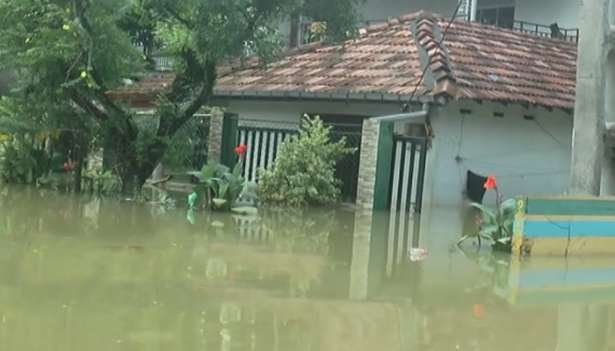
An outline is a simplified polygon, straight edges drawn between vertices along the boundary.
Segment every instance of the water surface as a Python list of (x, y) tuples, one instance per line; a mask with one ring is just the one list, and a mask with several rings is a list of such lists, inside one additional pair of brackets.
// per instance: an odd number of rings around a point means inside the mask
[[(435, 209), (420, 219), (391, 219), (388, 214), (377, 214), (374, 219), (345, 210), (295, 211), (266, 211), (258, 217), (197, 213), (192, 225), (182, 209), (171, 210), (107, 199), (61, 194), (30, 188), (0, 188), (0, 350), (127, 350), (281, 350), (347, 351), (376, 350), (560, 350), (615, 350), (615, 258), (515, 260), (469, 249), (464, 253), (449, 246), (463, 229), (463, 220), (450, 209)], [(407, 251), (413, 245), (429, 249), (429, 256), (422, 262), (410, 262)]]

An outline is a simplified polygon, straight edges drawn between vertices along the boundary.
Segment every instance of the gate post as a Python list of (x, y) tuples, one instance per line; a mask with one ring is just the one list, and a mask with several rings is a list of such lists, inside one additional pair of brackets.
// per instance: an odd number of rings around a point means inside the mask
[(210, 122), (209, 126), (207, 158), (207, 162), (220, 162), (221, 158), (221, 149), (223, 129), (224, 112), (217, 108), (214, 108), (211, 112)]
[(221, 110), (216, 108), (212, 111), (211, 115), (208, 140), (208, 147), (207, 162), (218, 162), (230, 167), (234, 166), (235, 159), (233, 155), (233, 151), (237, 138), (237, 130), (238, 120), (237, 115), (225, 113)]
[(391, 168), (393, 160), (393, 151), (394, 141), (393, 137), (394, 131), (394, 122), (381, 122), (380, 125), (377, 154), (376, 175), (375, 181), (374, 206), (374, 210), (385, 210), (389, 208), (389, 203), (391, 180)]
[(366, 119), (363, 124), (359, 173), (357, 203), (357, 207), (364, 210), (386, 210), (389, 204), (390, 182), (390, 176), (392, 159), (394, 122), (382, 122), (371, 119)]
[(220, 155), (220, 163), (229, 167), (232, 168), (235, 166), (237, 159), (234, 153), (234, 149), (236, 145), (237, 141), (238, 123), (238, 116), (235, 114), (230, 114), (224, 114), (222, 126), (221, 148), (222, 148)]

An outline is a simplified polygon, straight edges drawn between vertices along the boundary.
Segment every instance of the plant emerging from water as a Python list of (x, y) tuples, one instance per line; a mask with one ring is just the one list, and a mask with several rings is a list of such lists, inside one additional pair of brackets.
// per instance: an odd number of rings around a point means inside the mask
[(234, 150), (239, 160), (232, 169), (226, 166), (216, 162), (211, 162), (204, 166), (198, 175), (200, 183), (195, 193), (191, 194), (188, 199), (190, 207), (194, 207), (199, 194), (203, 197), (208, 207), (217, 210), (230, 210), (237, 200), (242, 192), (245, 182), (242, 175), (244, 155), (248, 149), (244, 144), (237, 146)]
[(308, 205), (326, 205), (336, 202), (339, 198), (341, 181), (335, 177), (336, 164), (345, 156), (354, 153), (355, 149), (347, 147), (346, 138), (334, 143), (330, 139), (331, 128), (325, 126), (319, 117), (311, 118), (305, 116), (304, 125), (298, 136), (291, 137), (280, 146), (279, 152), (274, 167), (260, 173), (259, 194), (262, 201), (278, 205), (297, 207)]
[(503, 197), (498, 188), (496, 180), (494, 176), (489, 176), (484, 184), (484, 189), (496, 191), (496, 208), (493, 209), (478, 203), (472, 203), (470, 206), (476, 209), (481, 213), (478, 219), (479, 229), (477, 233), (465, 235), (458, 241), (458, 245), (471, 238), (477, 238), (480, 249), (483, 239), (492, 242), (492, 246), (496, 249), (509, 251), (512, 240), (514, 219), (516, 208), (516, 202), (513, 198), (503, 201)]
[(0, 180), (7, 182), (13, 183), (32, 184), (39, 178), (49, 173), (53, 168), (53, 156), (45, 150), (44, 145), (38, 136), (20, 135), (17, 134), (10, 137), (1, 137), (4, 141), (0, 141)]

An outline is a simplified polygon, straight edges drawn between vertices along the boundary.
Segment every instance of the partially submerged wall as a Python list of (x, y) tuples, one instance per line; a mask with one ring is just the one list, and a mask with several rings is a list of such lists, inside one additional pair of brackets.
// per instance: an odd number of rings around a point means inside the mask
[[(561, 110), (548, 111), (542, 108), (526, 109), (520, 106), (485, 103), (481, 105), (476, 103), (452, 103), (445, 107), (433, 109), (431, 118), (434, 134), (433, 146), (428, 155), (426, 201), (438, 205), (458, 205), (463, 202), (466, 183), (466, 174), (468, 170), (483, 175), (496, 175), (500, 189), (507, 198), (519, 195), (561, 194), (566, 191), (569, 177), (572, 124), (572, 116)], [(486, 202), (493, 202), (493, 198), (487, 197)]]

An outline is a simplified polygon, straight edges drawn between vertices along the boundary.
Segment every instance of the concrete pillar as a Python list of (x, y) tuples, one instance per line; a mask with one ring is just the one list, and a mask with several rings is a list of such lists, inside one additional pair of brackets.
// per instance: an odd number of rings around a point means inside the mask
[(477, 18), (478, 4), (478, 0), (469, 0), (470, 2), (470, 9), (469, 7), (470, 13), (470, 20), (471, 22), (475, 22)]
[(584, 347), (584, 338), (583, 334), (585, 321), (587, 312), (587, 307), (582, 305), (560, 305), (558, 309), (557, 338), (557, 344), (556, 351), (581, 351)]
[(602, 168), (601, 191), (600, 196), (615, 196), (615, 154), (613, 150), (615, 150), (615, 140), (608, 140), (608, 138), (605, 142), (605, 146), (603, 162)]
[[(601, 196), (611, 196), (615, 195), (615, 139), (612, 133), (607, 132), (605, 140), (605, 147), (603, 163), (601, 190)], [(606, 124), (611, 126), (615, 125), (615, 97), (615, 70), (615, 51), (612, 50), (607, 56), (606, 67), (606, 75), (605, 90), (604, 94), (605, 98), (605, 120)]]
[(376, 181), (380, 127), (380, 123), (371, 119), (366, 119), (363, 123), (361, 150), (358, 181), (357, 208), (370, 211), (374, 208), (374, 197)]
[(208, 161), (213, 161), (220, 162), (221, 160), (222, 134), (223, 128), (224, 112), (218, 108), (214, 108), (211, 113), (209, 132), (208, 141)]
[(608, 338), (609, 324), (609, 312), (607, 307), (598, 305), (560, 305), (558, 311), (557, 344), (556, 351), (583, 351), (587, 350), (598, 351), (606, 351)]
[(605, 75), (607, 44), (609, 29), (608, 12), (609, 0), (583, 0), (579, 18), (580, 38), (578, 46), (578, 52), (576, 98), (573, 136), (572, 161), (570, 185), (570, 193), (582, 195), (600, 195), (600, 190), (603, 160), (604, 156), (605, 106)]
[(350, 273), (350, 279), (349, 296), (351, 300), (364, 300), (368, 297), (369, 277), (370, 248), (373, 223), (373, 211), (358, 211), (355, 215), (353, 246)]

